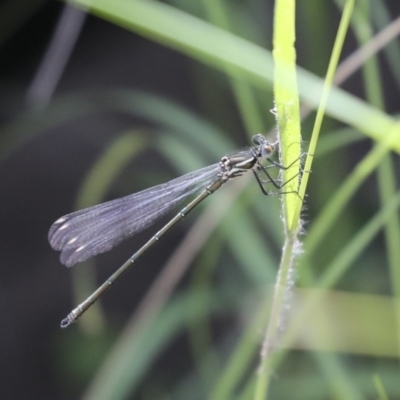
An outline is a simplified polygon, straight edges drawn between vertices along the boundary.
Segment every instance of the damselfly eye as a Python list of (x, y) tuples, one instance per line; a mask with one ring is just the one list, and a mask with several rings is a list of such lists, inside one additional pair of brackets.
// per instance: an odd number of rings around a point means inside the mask
[(257, 134), (252, 137), (253, 144), (254, 142), (257, 145), (261, 145), (266, 142), (266, 140), (262, 134)]
[(266, 144), (266, 145), (262, 147), (262, 157), (267, 158), (268, 158), (273, 154), (275, 150), (273, 145), (269, 143)]

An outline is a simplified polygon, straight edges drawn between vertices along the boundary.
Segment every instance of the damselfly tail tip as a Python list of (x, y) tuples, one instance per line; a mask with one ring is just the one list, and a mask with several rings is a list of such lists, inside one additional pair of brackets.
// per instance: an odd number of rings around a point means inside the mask
[(60, 325), (63, 329), (68, 327), (72, 322), (70, 318), (69, 319), (69, 315), (68, 317), (62, 320)]

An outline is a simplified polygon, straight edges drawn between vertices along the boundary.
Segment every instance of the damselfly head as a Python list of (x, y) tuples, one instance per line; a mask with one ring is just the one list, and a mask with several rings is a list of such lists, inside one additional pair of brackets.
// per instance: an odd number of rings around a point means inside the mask
[(254, 135), (252, 139), (254, 143), (258, 145), (261, 153), (261, 157), (266, 158), (267, 158), (271, 157), (275, 150), (275, 148), (274, 144), (269, 142), (262, 134), (256, 134), (258, 135)]

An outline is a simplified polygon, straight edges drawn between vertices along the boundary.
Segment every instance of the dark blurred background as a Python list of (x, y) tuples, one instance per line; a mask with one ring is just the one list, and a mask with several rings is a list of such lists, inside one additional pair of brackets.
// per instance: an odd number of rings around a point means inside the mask
[[(1, 281), (0, 300), (2, 321), (0, 333), (1, 365), (0, 391), (2, 399), (69, 399), (81, 397), (102, 361), (118, 337), (128, 319), (196, 217), (191, 216), (174, 230), (104, 297), (102, 304), (107, 320), (100, 333), (83, 331), (77, 325), (63, 331), (58, 324), (74, 306), (73, 271), (61, 265), (57, 253), (50, 248), (47, 239), (48, 229), (55, 220), (79, 207), (78, 195), (91, 168), (118, 138), (129, 134), (147, 143), (125, 166), (105, 192), (102, 201), (124, 195), (173, 178), (184, 173), (160, 152), (161, 137), (185, 141), (185, 149), (197, 154), (203, 166), (218, 161), (218, 156), (211, 155), (183, 132), (177, 136), (155, 118), (147, 118), (144, 112), (135, 112), (135, 102), (141, 96), (177, 106), (222, 133), (229, 144), (227, 152), (248, 146), (252, 132), (248, 132), (239, 114), (228, 78), (224, 74), (168, 48), (92, 15), (84, 13), (57, 1), (20, 1), (3, 2), (0, 16), (2, 29), (0, 33), (1, 53), (0, 61), (2, 138), (0, 177), (0, 255)], [(298, 63), (319, 76), (324, 75), (340, 15), (334, 2), (316, 6), (317, 20), (308, 23), (310, 3), (298, 2)], [(179, 375), (186, 374), (191, 363), (186, 335), (180, 333), (153, 357), (150, 368), (136, 392), (126, 398), (149, 399), (163, 398)], [(311, 178), (306, 221), (311, 221), (332, 190), (370, 147), (370, 143), (365, 142), (346, 148), (338, 165), (334, 156), (326, 161), (326, 166), (336, 165), (340, 173), (316, 186)], [(243, 11), (243, 30), (254, 24), (250, 37), (256, 32), (262, 39), (261, 46), (271, 49), (273, 1), (237, 2), (232, 7), (237, 21)], [(110, 252), (96, 258), (96, 282), (101, 282), (158, 228), (146, 231)], [(49, 65), (44, 58), (62, 20), (69, 17), (71, 54), (64, 48), (59, 48), (58, 61), (67, 60), (52, 88), (51, 70), (42, 70)], [(359, 224), (372, 213), (377, 201), (372, 181), (354, 201), (359, 215), (349, 212), (349, 218), (359, 218)], [(215, 319), (212, 330), (216, 340), (239, 329), (234, 312), (228, 312)], [(274, 116), (267, 111), (273, 106), (272, 94), (255, 89), (263, 114), (263, 125), (257, 128), (266, 133), (274, 128)], [(390, 71), (383, 61), (383, 81), (387, 110), (392, 113), (399, 112), (398, 91), (391, 89)], [(343, 88), (360, 97), (364, 96), (361, 76), (357, 73), (344, 84)], [(371, 292), (386, 292), (387, 281), (372, 270)], [(229, 253), (223, 256), (233, 281), (240, 281), (242, 275), (235, 271), (236, 259)], [(399, 16), (399, 1), (385, 1), (391, 16)], [(279, 222), (279, 200), (271, 199), (271, 212)], [(183, 8), (202, 15), (201, 6), (189, 1)], [(132, 96), (132, 105), (126, 108), (120, 106), (119, 96)], [(363, 290), (352, 286), (357, 277), (349, 275), (350, 281), (343, 282), (342, 289)], [(356, 44), (351, 34), (344, 50), (349, 55)], [(180, 284), (181, 291), (190, 283), (189, 272)], [(326, 129), (340, 127), (332, 121), (327, 121)], [(311, 125), (309, 120), (305, 126), (305, 143)], [(271, 252), (279, 260), (279, 246)], [(178, 146), (172, 158), (182, 156)], [(379, 265), (380, 256), (375, 252), (372, 256)], [(336, 249), (328, 248), (326, 254), (334, 253)]]

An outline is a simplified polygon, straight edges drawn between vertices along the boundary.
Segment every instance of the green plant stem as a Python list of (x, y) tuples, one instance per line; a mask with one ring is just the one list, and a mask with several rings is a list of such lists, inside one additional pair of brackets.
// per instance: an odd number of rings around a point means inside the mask
[(300, 127), (299, 96), (297, 88), (295, 38), (295, 0), (279, 0), (275, 2), (274, 21), (274, 48), (273, 52), (275, 64), (274, 87), (275, 109), (281, 145), (281, 164), (292, 166), (287, 170), (283, 171), (283, 181), (288, 183), (284, 188), (285, 192), (293, 193), (283, 197), (283, 217), (285, 224), (285, 242), (283, 248), (280, 265), (274, 292), (270, 316), (263, 343), (261, 354), (261, 361), (257, 377), (254, 400), (265, 399), (267, 394), (274, 363), (274, 357), (277, 346), (278, 333), (282, 327), (287, 307), (288, 297), (293, 287), (293, 260), (297, 251), (298, 243), (297, 237), (299, 224), (294, 218), (294, 214), (297, 204), (301, 203), (297, 195), (298, 187), (298, 179), (290, 179), (298, 175), (300, 147), (301, 143)]
[(259, 400), (265, 399), (267, 394), (270, 381), (276, 361), (275, 356), (279, 330), (282, 328), (284, 313), (284, 307), (287, 303), (287, 299), (289, 290), (293, 285), (293, 256), (296, 252), (295, 249), (298, 244), (297, 240), (297, 236), (291, 235), (287, 235), (284, 244), (280, 266), (274, 293), (271, 311), (266, 333), (264, 339), (261, 355), (261, 363), (259, 368), (254, 399)]

